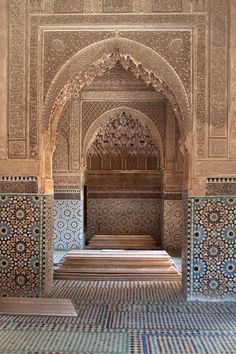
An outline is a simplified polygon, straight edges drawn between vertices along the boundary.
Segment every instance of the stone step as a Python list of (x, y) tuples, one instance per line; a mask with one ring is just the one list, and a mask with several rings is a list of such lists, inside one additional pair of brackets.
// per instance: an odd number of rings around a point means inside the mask
[(84, 268), (77, 268), (71, 267), (66, 265), (65, 267), (61, 268), (61, 271), (67, 271), (73, 273), (77, 273), (75, 272), (82, 273), (92, 273), (90, 272), (97, 273), (120, 273), (124, 274), (129, 273), (144, 273), (167, 274), (165, 273), (171, 274), (175, 274), (176, 270), (172, 267), (160, 268), (155, 268), (151, 269), (147, 267), (145, 268), (137, 268), (129, 269), (121, 267), (119, 268), (114, 267), (108, 268), (99, 267), (97, 268), (88, 267)]
[[(107, 244), (106, 247), (108, 247), (110, 249), (122, 249), (139, 250), (156, 250), (157, 248), (156, 246), (148, 244), (146, 245), (140, 245), (131, 244), (133, 245), (127, 244)], [(86, 249), (103, 249), (104, 247), (104, 242), (102, 245), (98, 244), (93, 244), (86, 246)]]
[[(85, 268), (89, 266), (92, 267), (97, 267), (99, 266), (105, 268), (109, 268), (117, 266), (121, 266), (121, 260), (113, 259), (111, 259), (108, 261), (101, 260), (100, 262), (96, 259), (86, 259), (80, 260), (72, 259), (67, 259), (62, 262), (61, 266), (64, 267), (64, 265), (68, 265), (79, 268), (77, 267)], [(122, 258), (122, 268), (126, 267), (130, 268), (145, 267), (154, 268), (158, 266), (159, 267), (168, 267), (173, 266), (173, 262), (167, 260), (165, 261), (151, 260), (147, 262), (145, 259), (145, 261), (141, 261), (137, 259), (137, 261), (135, 262), (131, 260), (123, 260)]]
[(126, 239), (129, 238), (146, 239), (144, 238), (148, 239), (153, 238), (149, 235), (145, 235), (129, 234), (96, 234), (92, 237), (91, 241), (93, 239), (100, 239), (104, 238), (104, 239), (108, 238), (112, 238), (116, 239), (118, 238), (122, 238)]
[(138, 251), (130, 250), (119, 250), (103, 249), (101, 250), (72, 250), (68, 252), (65, 256), (65, 258), (78, 257), (86, 257), (86, 258), (90, 256), (95, 257), (114, 257), (112, 256), (118, 257), (125, 258), (123, 257), (130, 258), (130, 257), (137, 258), (143, 257), (150, 258), (160, 258), (158, 257), (170, 259), (170, 257), (166, 251), (162, 250), (149, 250), (151, 251), (143, 250), (136, 250)]
[(172, 274), (161, 274), (147, 273), (143, 274), (137, 273), (139, 274), (129, 273), (124, 274), (106, 273), (102, 273), (96, 274), (92, 273), (88, 274), (79, 273), (62, 272), (58, 273), (54, 273), (54, 279), (57, 280), (77, 280), (98, 281), (102, 281), (106, 280), (111, 281), (163, 281), (180, 281), (181, 279), (181, 275), (180, 273)]

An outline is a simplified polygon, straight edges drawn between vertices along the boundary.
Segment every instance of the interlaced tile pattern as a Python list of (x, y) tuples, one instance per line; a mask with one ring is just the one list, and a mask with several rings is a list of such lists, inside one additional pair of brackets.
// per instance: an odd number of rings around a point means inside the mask
[(189, 236), (188, 253), (188, 296), (190, 300), (198, 299), (199, 300), (219, 300), (236, 301), (236, 296), (235, 286), (236, 280), (236, 258), (235, 254), (236, 244), (236, 225), (235, 221), (236, 205), (236, 196), (224, 197), (211, 197), (189, 198), (188, 231)]
[(75, 305), (78, 314), (78, 318), (35, 316), (0, 316), (0, 354), (10, 354), (43, 353), (47, 354), (60, 353), (95, 354), (208, 354), (236, 354), (236, 303), (190, 302), (185, 302), (181, 290), (181, 284), (177, 282), (121, 282), (56, 281), (50, 296), (54, 298), (71, 298)]

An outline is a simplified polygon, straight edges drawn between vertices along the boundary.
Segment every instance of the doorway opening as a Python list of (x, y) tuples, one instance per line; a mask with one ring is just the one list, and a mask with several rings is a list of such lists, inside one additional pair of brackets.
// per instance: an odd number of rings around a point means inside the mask
[(125, 69), (118, 63), (79, 93), (72, 96), (62, 111), (57, 130), (56, 147), (53, 158), (53, 170), (55, 189), (55, 210), (54, 247), (56, 264), (61, 260), (60, 256), (71, 250), (96, 250), (108, 249), (144, 250), (166, 250), (173, 258), (179, 270), (181, 262), (183, 217), (182, 210), (183, 169), (184, 167), (183, 156), (179, 148), (180, 135), (176, 114), (166, 97), (149, 86), (140, 78), (135, 77), (130, 69)]

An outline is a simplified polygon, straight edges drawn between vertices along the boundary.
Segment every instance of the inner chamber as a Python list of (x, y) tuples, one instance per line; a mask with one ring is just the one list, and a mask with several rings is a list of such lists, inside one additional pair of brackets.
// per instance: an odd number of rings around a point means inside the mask
[[(54, 249), (64, 251), (75, 249), (84, 249), (95, 235), (150, 235), (159, 249), (164, 249), (172, 256), (181, 258), (182, 244), (183, 206), (182, 201), (184, 158), (179, 148), (180, 132), (174, 110), (165, 96), (148, 86), (140, 79), (136, 78), (130, 70), (125, 70), (118, 62), (112, 69), (96, 79), (89, 87), (85, 88), (77, 95), (72, 96), (64, 108), (59, 121), (57, 132), (56, 147), (53, 158), (53, 171), (55, 190), (54, 223)], [(104, 242), (104, 248), (108, 248)]]

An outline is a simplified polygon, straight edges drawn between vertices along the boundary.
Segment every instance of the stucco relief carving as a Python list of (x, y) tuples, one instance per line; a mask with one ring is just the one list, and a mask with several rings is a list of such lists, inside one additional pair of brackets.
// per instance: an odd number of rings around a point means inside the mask
[[(220, 137), (227, 136), (226, 125), (223, 121), (227, 122), (227, 93), (221, 89), (226, 86), (227, 60), (227, 50), (226, 46), (227, 40), (227, 0), (212, 1), (206, 0), (193, 0), (191, 9), (194, 14), (186, 13), (180, 15), (176, 13), (161, 15), (153, 15), (153, 19), (165, 28), (166, 23), (175, 25), (176, 30), (183, 24), (192, 28), (196, 31), (196, 36), (193, 42), (193, 49), (196, 54), (196, 85), (197, 89), (196, 106), (196, 149), (198, 157), (207, 157), (208, 152), (207, 135)], [(30, 101), (29, 112), (29, 152), (25, 143), (24, 154), (36, 159), (38, 152), (39, 125), (37, 127), (39, 104), (37, 100), (37, 87), (39, 83), (37, 79), (38, 74), (36, 69), (39, 65), (38, 29), (44, 26), (55, 24), (55, 33), (61, 33), (60, 27), (71, 24), (75, 25), (77, 20), (70, 15), (62, 16), (54, 16), (50, 10), (51, 14), (47, 16), (37, 16), (35, 12), (30, 21), (30, 63), (31, 67), (29, 87), (30, 97), (23, 97), (21, 83), (16, 91), (13, 86), (9, 85), (10, 116), (9, 125), (9, 140), (13, 134), (20, 134), (22, 128), (25, 132), (27, 109), (23, 113), (22, 106), (26, 101)], [(27, 47), (25, 43), (27, 28), (27, 16), (26, 1), (11, 0), (10, 4), (17, 10), (9, 14), (10, 24), (10, 62), (10, 69), (9, 84), (12, 78), (18, 76), (20, 83), (24, 74), (26, 61), (24, 52)], [(208, 50), (206, 34), (209, 30), (212, 35), (209, 39), (211, 43), (212, 52), (211, 57), (213, 59), (212, 74), (210, 78), (212, 90), (212, 125), (211, 132), (206, 129), (206, 114), (210, 100), (206, 95), (208, 84), (206, 75), (209, 68), (207, 59), (208, 55)], [(66, 42), (60, 38), (60, 43), (54, 43), (55, 51), (74, 55), (76, 48), (71, 48), (72, 39)], [(136, 40), (141, 43), (145, 44), (159, 53), (156, 47), (151, 44), (151, 40), (147, 40), (147, 33), (129, 32), (127, 38)], [(48, 10), (50, 1), (46, 0), (43, 4), (43, 11), (49, 14)], [(89, 17), (79, 19), (81, 25), (91, 23)], [(9, 146), (9, 156), (14, 159), (12, 147), (16, 145), (13, 141)], [(86, 46), (92, 43), (91, 38), (85, 33)], [(148, 19), (137, 13), (137, 20), (141, 22)], [(13, 32), (20, 27), (25, 29), (16, 36)], [(68, 43), (71, 52), (63, 51), (63, 46)], [(167, 44), (168, 52), (173, 45), (170, 40)], [(99, 19), (95, 15), (93, 25), (99, 23)], [(104, 38), (108, 38), (112, 34), (104, 31)], [(22, 141), (27, 139), (15, 137), (14, 141)], [(211, 157), (215, 157), (214, 153), (215, 149), (212, 145)], [(120, 21), (124, 21), (124, 15), (119, 14)], [(43, 2), (35, 0), (34, 8), (38, 7), (37, 3)], [(111, 24), (112, 18), (108, 17), (107, 24)], [(157, 37), (152, 34), (154, 45)], [(219, 59), (218, 64), (214, 61), (215, 57)], [(173, 31), (176, 35), (180, 39), (177, 31)], [(17, 47), (17, 56), (13, 53)], [(96, 37), (94, 41), (101, 40)], [(164, 52), (159, 52), (165, 57)], [(207, 21), (211, 16), (211, 22)], [(213, 112), (217, 106), (217, 112)], [(181, 76), (180, 81), (184, 82)], [(220, 65), (221, 70), (216, 65)], [(22, 113), (24, 117), (21, 121)], [(150, 4), (151, 0), (146, 2)], [(182, 4), (184, 9), (186, 5)], [(221, 76), (216, 74), (220, 72)]]
[(80, 149), (81, 141), (81, 124), (80, 120), (81, 112), (81, 101), (80, 101), (77, 96), (77, 99), (72, 99), (71, 106), (72, 104), (71, 111), (71, 121), (70, 142), (70, 153), (71, 169), (74, 170), (79, 170), (80, 168), (80, 158), (81, 153)]
[(193, 11), (196, 12), (203, 12), (207, 11), (208, 7), (208, 4), (209, 0), (193, 0), (193, 5), (192, 3), (193, 9)]
[(147, 100), (146, 102), (138, 102), (110, 101), (92, 101), (90, 102), (86, 101), (82, 102), (82, 136), (84, 140), (89, 128), (95, 121), (97, 119), (104, 114), (109, 111), (121, 107), (125, 107), (130, 113), (130, 109), (141, 112), (151, 120), (158, 129), (162, 140), (164, 140), (165, 128), (166, 101), (151, 102)]
[[(207, 71), (206, 62), (198, 60), (196, 64), (196, 84), (199, 89), (197, 90), (196, 95), (197, 102), (196, 113), (197, 117), (196, 118), (196, 146), (197, 144), (196, 154), (198, 158), (207, 157), (207, 151), (208, 147), (206, 146), (208, 131), (208, 126), (206, 125), (207, 103), (206, 99), (207, 95), (206, 89), (207, 81), (206, 73)], [(206, 29), (204, 25), (198, 27), (198, 39), (195, 45), (195, 49), (199, 54), (199, 58), (201, 53), (205, 55), (207, 50), (205, 40), (206, 42)]]
[(84, 139), (83, 146), (83, 156), (85, 157), (90, 144), (93, 139), (96, 135), (100, 128), (101, 127), (105, 127), (109, 122), (125, 113), (127, 116), (131, 116), (143, 126), (148, 128), (151, 133), (153, 141), (157, 147), (159, 154), (160, 161), (160, 165), (163, 166), (164, 162), (164, 151), (163, 142), (160, 133), (158, 129), (154, 124), (146, 115), (141, 112), (126, 106), (115, 108), (108, 111), (103, 114), (91, 124)]
[(144, 83), (142, 79), (137, 79), (129, 69), (125, 70), (122, 65), (118, 62), (118, 63), (114, 65), (114, 67), (104, 73), (103, 75), (96, 78), (95, 79), (93, 83), (91, 83), (88, 89), (91, 90), (96, 89), (107, 90), (107, 85), (109, 85), (109, 89), (112, 90), (122, 90), (120, 89), (127, 90), (137, 90), (135, 91), (142, 90), (152, 90), (152, 88), (148, 88), (146, 84)]
[[(192, 75), (191, 74), (191, 30), (180, 30), (176, 28), (176, 30), (172, 31), (155, 30), (146, 32), (142, 31), (119, 31), (119, 36), (122, 38), (126, 38), (144, 44), (158, 53), (171, 65), (179, 76), (189, 96), (192, 87), (191, 82)], [(115, 34), (111, 31), (79, 31), (72, 30), (64, 31), (59, 29), (56, 31), (46, 31), (43, 33), (44, 49), (44, 98), (54, 77), (67, 60), (84, 48), (89, 45), (109, 38)], [(177, 57), (175, 54), (170, 53), (169, 47), (171, 42), (177, 40), (183, 41), (183, 50), (179, 52)], [(54, 49), (54, 41), (58, 42), (58, 40), (64, 43), (65, 49), (63, 52), (58, 52), (58, 50)], [(161, 14), (155, 21), (158, 23), (162, 20)], [(138, 58), (136, 54), (131, 57)]]
[(132, 12), (133, 10), (133, 0), (103, 0), (103, 11), (106, 12)]
[[(19, 0), (9, 0), (9, 6), (11, 10), (9, 13), (9, 21), (11, 25), (9, 29), (9, 83), (9, 155), (12, 159), (14, 156), (23, 158), (26, 157), (25, 142), (21, 141), (16, 142), (15, 139), (26, 139), (26, 122), (25, 101), (26, 79), (25, 65), (26, 59), (25, 47), (26, 39), (26, 19), (27, 13), (25, 3), (25, 1)], [(18, 153), (16, 146), (20, 147)]]
[(183, 51), (183, 39), (179, 38), (175, 39), (174, 39), (170, 42), (169, 49), (170, 53), (173, 55), (179, 55), (181, 51), (182, 49)]
[(182, 0), (153, 0), (153, 6), (152, 11), (155, 12), (181, 12), (182, 10)]
[[(133, 118), (132, 115), (128, 114), (124, 111), (114, 116), (105, 126), (98, 129), (87, 150), (87, 167), (90, 169), (119, 169), (117, 170), (126, 169), (130, 170), (147, 169), (155, 170), (159, 169), (160, 164), (160, 160), (158, 148), (152, 137), (150, 130), (139, 122), (138, 119)], [(93, 160), (98, 157), (102, 160), (100, 166), (94, 166)], [(112, 167), (112, 161), (119, 159), (120, 164)], [(108, 162), (104, 167), (104, 161)]]
[[(189, 6), (188, 1), (182, 4), (182, 0), (85, 0), (87, 1), (81, 0), (30, 0), (31, 12), (36, 13), (36, 12), (63, 13), (83, 13), (81, 12), (90, 13), (117, 13), (144, 12), (157, 12), (161, 13), (166, 12), (182, 12), (184, 6)], [(201, 11), (202, 7), (207, 0), (194, 0), (197, 4), (196, 11)], [(44, 9), (41, 8), (44, 4)]]
[[(227, 136), (227, 114), (228, 116), (227, 107), (228, 103), (227, 98), (227, 90), (228, 72), (226, 63), (228, 59), (227, 54), (227, 8), (228, 0), (215, 0), (211, 2), (211, 13), (212, 39), (211, 37), (212, 42), (210, 54), (210, 73), (211, 77), (210, 98), (211, 102), (210, 107), (210, 137), (223, 137)], [(222, 151), (221, 155), (224, 154), (224, 143), (222, 146)], [(213, 155), (210, 151), (211, 157)]]
[[(182, 129), (189, 129), (189, 112), (184, 112), (188, 115), (183, 115), (180, 109), (179, 104), (173, 92), (164, 80), (157, 78), (155, 74), (151, 71), (146, 70), (141, 63), (138, 63), (133, 60), (130, 55), (125, 55), (120, 52), (121, 51), (117, 49), (110, 54), (102, 56), (102, 59), (93, 64), (85, 73), (81, 73), (73, 80), (67, 83), (60, 92), (53, 106), (50, 117), (52, 132), (56, 126), (58, 118), (66, 102), (72, 95), (78, 93), (84, 87), (88, 86), (98, 76), (103, 75), (104, 72), (112, 68), (118, 61), (126, 70), (129, 69), (137, 78), (141, 78), (146, 84), (152, 86), (157, 91), (162, 93), (170, 102), (175, 112), (177, 118)], [(53, 139), (53, 134), (51, 134), (51, 138)]]
[(12, 158), (25, 158), (26, 154), (25, 140), (10, 140), (9, 143), (9, 157)]
[(38, 191), (37, 178), (36, 176), (0, 176), (0, 193), (10, 193), (14, 194), (19, 193), (37, 193)]
[(43, 4), (44, 0), (30, 0), (30, 12), (35, 13), (44, 11), (43, 10)]
[(56, 138), (56, 147), (53, 156), (53, 170), (56, 171), (65, 171), (69, 170), (70, 148), (70, 133), (71, 111), (71, 103), (72, 102), (68, 101), (64, 108), (58, 123)]
[(207, 186), (206, 195), (209, 196), (217, 196), (215, 195), (224, 196), (232, 196), (236, 195), (236, 183), (232, 184), (233, 183), (221, 183), (217, 184), (213, 183), (213, 184), (208, 183)]
[(56, 13), (78, 13), (83, 12), (83, 6), (84, 0), (55, 0), (54, 7), (55, 14)]
[(58, 39), (54, 39), (52, 42), (52, 48), (57, 52), (61, 54), (65, 51), (65, 44), (62, 40)]

